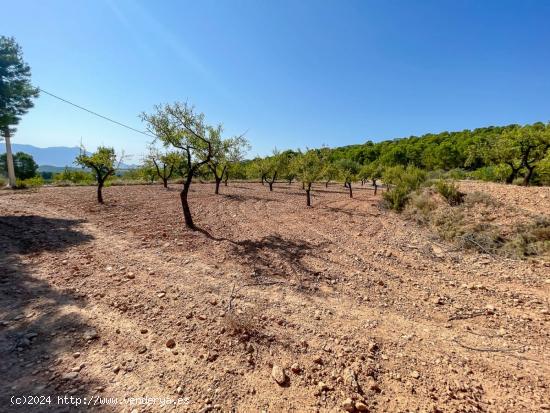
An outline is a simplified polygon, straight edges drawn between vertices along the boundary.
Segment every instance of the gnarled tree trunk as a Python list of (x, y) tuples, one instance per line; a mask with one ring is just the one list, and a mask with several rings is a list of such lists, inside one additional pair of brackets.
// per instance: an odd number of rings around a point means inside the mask
[(185, 224), (188, 228), (192, 229), (196, 229), (194, 224), (188, 202), (188, 194), (192, 179), (192, 173), (189, 173), (183, 185), (184, 185), (182, 190), (180, 193), (180, 198), (182, 206), (184, 216)]
[(104, 181), (102, 180), (98, 180), (97, 195), (97, 197), (98, 203), (102, 204), (104, 203), (102, 195), (102, 190), (104, 185)]

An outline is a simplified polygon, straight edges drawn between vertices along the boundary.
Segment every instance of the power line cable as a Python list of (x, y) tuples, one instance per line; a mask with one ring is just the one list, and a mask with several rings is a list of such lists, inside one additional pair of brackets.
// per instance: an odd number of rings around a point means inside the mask
[(137, 129), (125, 124), (103, 115), (81, 106), (58, 96), (41, 88), (37, 88), (42, 92), (48, 95), (66, 103), (103, 119), (133, 131), (144, 135), (153, 138), (157, 138), (157, 137), (146, 132)]

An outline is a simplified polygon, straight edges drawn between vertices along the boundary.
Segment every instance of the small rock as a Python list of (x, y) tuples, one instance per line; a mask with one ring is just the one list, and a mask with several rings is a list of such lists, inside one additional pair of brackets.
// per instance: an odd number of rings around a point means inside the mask
[(273, 365), (272, 371), (271, 374), (272, 378), (280, 385), (282, 385), (286, 382), (287, 378), (286, 374), (283, 368), (277, 365)]
[(116, 366), (111, 370), (116, 374), (118, 374), (120, 370), (120, 366)]
[(137, 351), (138, 351), (139, 354), (142, 354), (146, 352), (147, 351), (147, 347), (145, 346), (140, 346)]
[(65, 380), (73, 380), (77, 378), (79, 373), (74, 371), (67, 373), (62, 376), (62, 379)]
[(90, 340), (97, 339), (99, 336), (96, 330), (95, 329), (91, 329), (84, 332), (83, 337), (86, 340)]
[(170, 339), (166, 341), (166, 347), (170, 348), (174, 348), (176, 345), (176, 343), (174, 339)]
[(446, 302), (445, 301), (444, 297), (443, 297), (439, 296), (441, 297), (436, 297), (434, 300), (434, 304), (438, 305), (442, 305)]
[(415, 371), (412, 371), (410, 375), (411, 377), (416, 379), (420, 378), (420, 373), (418, 371), (414, 370)]
[(368, 406), (364, 403), (360, 401), (358, 401), (355, 403), (355, 407), (358, 411), (363, 412), (369, 411), (368, 410)]
[(134, 279), (135, 277), (134, 273), (132, 272), (128, 272), (126, 275), (127, 278), (130, 279)]
[(486, 313), (486, 314), (491, 315), (495, 314), (496, 308), (492, 305), (488, 305), (485, 307)]
[(296, 363), (294, 363), (293, 365), (292, 363), (291, 370), (292, 372), (297, 374), (301, 372), (301, 370), (300, 366)]
[(318, 382), (318, 387), (321, 392), (330, 390), (331, 388), (325, 382), (321, 381)]
[(73, 357), (76, 358), (80, 357), (81, 353), (79, 352), (75, 352), (74, 354), (73, 352)]
[(206, 358), (207, 363), (208, 362), (212, 362), (216, 360), (218, 360), (217, 359), (219, 355), (216, 353), (209, 353)]
[(142, 328), (140, 331), (141, 334), (145, 334), (149, 331), (145, 328)]
[(348, 398), (344, 400), (342, 404), (343, 409), (347, 411), (348, 412), (352, 412), (355, 410), (355, 406), (353, 400), (350, 398)]

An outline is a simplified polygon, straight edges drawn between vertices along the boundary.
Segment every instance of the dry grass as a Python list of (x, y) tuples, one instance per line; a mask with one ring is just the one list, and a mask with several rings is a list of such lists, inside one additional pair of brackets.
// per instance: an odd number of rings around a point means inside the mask
[[(487, 193), (477, 191), (459, 196), (464, 200), (457, 204), (455, 194), (460, 194), (457, 188), (444, 187), (442, 192), (439, 188), (426, 188), (411, 195), (409, 203), (405, 211), (405, 215), (419, 224), (430, 227), (443, 240), (454, 242), (462, 248), (474, 250), (484, 253), (522, 259), (529, 257), (538, 257), (544, 259), (550, 259), (550, 218), (543, 216), (530, 216), (526, 222), (518, 223), (504, 223), (498, 222), (497, 217), (504, 206)], [(450, 193), (450, 198), (444, 195)]]

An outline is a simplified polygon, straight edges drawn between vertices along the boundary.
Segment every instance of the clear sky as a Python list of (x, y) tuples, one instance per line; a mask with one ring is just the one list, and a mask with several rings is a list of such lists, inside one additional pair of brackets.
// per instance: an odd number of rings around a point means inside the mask
[[(224, 124), (228, 136), (247, 131), (253, 148), (250, 155), (269, 153), (275, 145), (278, 149), (344, 145), (426, 133), (496, 125), (550, 120), (550, 1), (506, 0), (311, 1), (293, 0), (210, 1), (80, 0), (0, 0), (2, 13), (1, 34), (14, 36), (23, 48), (25, 58), (33, 69), (33, 82), (48, 91), (141, 129), (138, 113), (151, 110), (154, 104), (186, 99), (207, 115), (208, 122)], [(21, 123), (13, 142), (45, 146), (75, 146), (81, 141), (90, 149), (104, 143), (136, 156), (144, 152), (148, 139), (75, 109), (43, 94)]]

